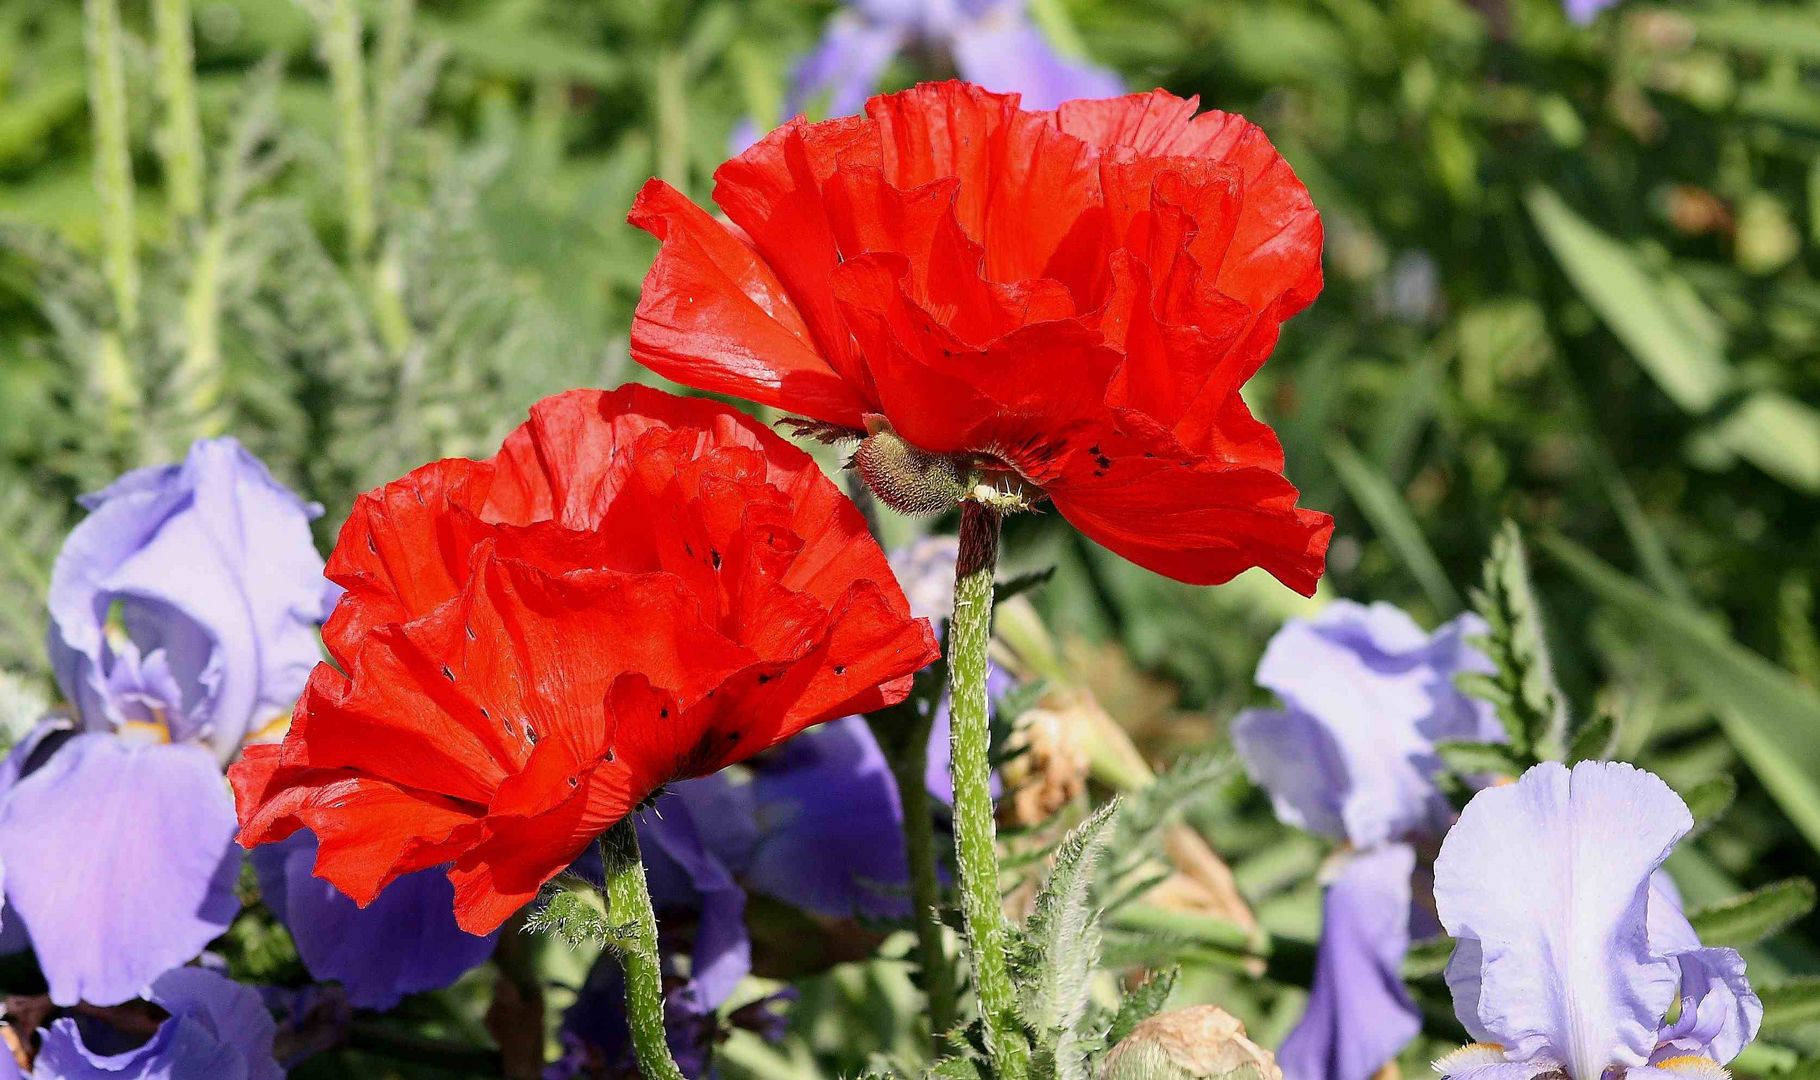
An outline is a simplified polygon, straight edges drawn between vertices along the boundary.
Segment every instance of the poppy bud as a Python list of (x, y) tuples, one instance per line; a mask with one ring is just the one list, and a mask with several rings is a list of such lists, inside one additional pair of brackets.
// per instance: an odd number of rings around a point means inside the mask
[(880, 501), (898, 512), (915, 515), (940, 513), (957, 505), (966, 491), (960, 463), (955, 457), (933, 454), (916, 448), (885, 426), (861, 440), (851, 463)]
[(1216, 1006), (1203, 1005), (1168, 1012), (1142, 1022), (1107, 1054), (1099, 1080), (1283, 1080), (1273, 1055), (1247, 1038), (1240, 1021)]
[(1032, 826), (1047, 820), (1084, 791), (1090, 762), (1079, 732), (1083, 719), (1078, 713), (1078, 706), (1068, 702), (1055, 702), (1025, 710), (1018, 718), (1007, 748), (1011, 753), (1000, 772), (1008, 793), (1000, 805), (999, 818), (1007, 826)]

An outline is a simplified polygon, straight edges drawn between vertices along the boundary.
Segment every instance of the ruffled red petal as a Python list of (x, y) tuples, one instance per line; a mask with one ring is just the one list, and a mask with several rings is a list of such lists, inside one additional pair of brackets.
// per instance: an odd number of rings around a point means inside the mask
[[(321, 841), (317, 872), (362, 903), (408, 871), (450, 863), (460, 924), (477, 933), (494, 929), (603, 831), (663, 784), (722, 768), (820, 721), (902, 700), (911, 674), (938, 654), (927, 622), (916, 620), (858, 513), (805, 454), (747, 417), (720, 405), (631, 386), (612, 393), (577, 391), (544, 401), (490, 462), (438, 462), (363, 498), (330, 565), (348, 590), (331, 626), (339, 669), (323, 664), (313, 673), (282, 745), (252, 749), (233, 771), (244, 844), (260, 844), (309, 827)], [(614, 701), (632, 683), (663, 699), (659, 709), (627, 711)]]
[[(1276, 437), (1247, 410), (1238, 392), (1272, 350), (1283, 322), (1309, 303), (1321, 288), (1321, 226), (1307, 192), (1258, 127), (1162, 91), (1103, 101), (1066, 103), (1054, 112), (1021, 111), (1015, 98), (951, 81), (872, 99), (863, 118), (786, 125), (720, 170), (714, 195), (801, 313), (801, 332), (855, 401), (833, 408), (819, 383), (794, 398), (776, 379), (756, 379), (738, 358), (723, 364), (724, 338), (744, 333), (739, 318), (678, 331), (659, 348), (642, 349), (635, 329), (633, 354), (666, 375), (856, 429), (854, 414), (880, 414), (900, 436), (929, 452), (972, 456), (1041, 488), (1089, 535), (1146, 566), (1186, 581), (1215, 582), (1255, 564), (1306, 591), (1321, 570), (1328, 521), (1295, 507)], [(667, 241), (650, 285), (661, 302), (680, 263), (699, 259), (687, 245)], [(1128, 489), (1107, 482), (1102, 458), (1128, 456), (1144, 464)]]

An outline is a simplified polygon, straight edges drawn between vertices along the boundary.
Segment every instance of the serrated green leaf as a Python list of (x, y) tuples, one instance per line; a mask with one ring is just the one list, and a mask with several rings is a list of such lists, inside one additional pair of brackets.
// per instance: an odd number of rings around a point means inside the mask
[(1091, 975), (1099, 959), (1098, 914), (1093, 905), (1092, 872), (1094, 862), (1110, 837), (1120, 809), (1117, 799), (1103, 806), (1066, 836), (1057, 848), (1051, 873), (1039, 892), (1026, 928), (1013, 950), (1013, 971), (1023, 1023), (1034, 1034), (1035, 1060), (1040, 1074), (1052, 1075), (1059, 1080), (1085, 1080), (1089, 1034), (1083, 1030)]
[(1764, 1011), (1762, 1028), (1764, 1033), (1784, 1032), (1820, 1022), (1820, 976), (1805, 976), (1754, 988), (1763, 1004)]
[(1172, 967), (1154, 973), (1142, 984), (1123, 998), (1106, 1034), (1105, 1043), (1112, 1045), (1124, 1039), (1139, 1024), (1160, 1012), (1173, 988), (1180, 972), (1179, 967)]
[(1617, 737), (1617, 722), (1610, 713), (1600, 713), (1595, 715), (1575, 733), (1566, 753), (1565, 762), (1570, 765), (1582, 761), (1605, 759), (1610, 753)]
[(1147, 785), (1123, 797), (1123, 809), (1119, 813), (1112, 845), (1120, 872), (1153, 853), (1160, 832), (1198, 801), (1214, 797), (1234, 770), (1231, 758), (1220, 754), (1205, 754), (1181, 758)]
[(1743, 948), (1768, 938), (1813, 909), (1816, 897), (1815, 884), (1804, 878), (1793, 878), (1770, 885), (1691, 912), (1688, 916), (1703, 944)]
[[(1474, 607), (1488, 624), (1488, 633), (1479, 642), (1496, 669), (1490, 678), (1497, 690), (1481, 695), (1497, 709), (1517, 760), (1560, 757), (1571, 723), (1565, 699), (1556, 680), (1542, 613), (1533, 589), (1527, 553), (1520, 531), (1508, 520), (1493, 540), (1485, 563), (1481, 588), (1473, 592)], [(1462, 679), (1462, 689), (1469, 693), (1486, 690), (1483, 680)]]
[(1794, 680), (1787, 672), (1721, 634), (1708, 621), (1684, 607), (1653, 594), (1569, 541), (1553, 536), (1543, 543), (1548, 552), (1597, 596), (1621, 615), (1714, 711), (1733, 746), (1815, 850), (1820, 850), (1820, 742), (1812, 734), (1820, 729), (1820, 694)]
[(950, 1057), (937, 1062), (926, 1073), (927, 1080), (991, 1080), (990, 1072), (985, 1061), (970, 1057)]
[(1437, 744), (1437, 752), (1452, 771), (1463, 775), (1486, 774), (1515, 777), (1525, 771), (1532, 762), (1507, 744), (1445, 741)]

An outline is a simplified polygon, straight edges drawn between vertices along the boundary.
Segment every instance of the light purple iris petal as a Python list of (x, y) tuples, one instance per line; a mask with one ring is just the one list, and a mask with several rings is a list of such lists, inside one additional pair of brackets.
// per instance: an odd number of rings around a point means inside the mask
[(905, 891), (908, 875), (898, 790), (883, 753), (862, 718), (849, 717), (820, 726), (796, 738), (755, 764), (754, 793), (758, 806), (760, 833), (748, 878), (749, 886), (807, 911), (828, 916), (900, 917), (910, 913)]
[(1442, 1073), (1444, 1080), (1534, 1080), (1557, 1072), (1556, 1066), (1547, 1063), (1539, 1064), (1502, 1061), (1471, 1067), (1461, 1071), (1450, 1071)]
[(958, 557), (958, 536), (932, 535), (920, 538), (891, 552), (889, 558), (891, 567), (902, 586), (914, 617), (927, 619), (937, 625), (951, 617), (953, 607), (955, 568)]
[(232, 802), (214, 759), (200, 747), (173, 745), (134, 746), (112, 736), (85, 734), (73, 737), (16, 786), (0, 806), (0, 863), (8, 867), (7, 903), (26, 923), (55, 1004), (116, 1004), (138, 996), (151, 978), (194, 957), (229, 924), (239, 907), (234, 891), (240, 852), (231, 841), (237, 828)]
[(1283, 699), (1284, 709), (1247, 711), (1234, 721), (1231, 737), (1252, 778), (1270, 793), (1278, 817), (1289, 824), (1364, 848), (1415, 836), (1440, 836), (1452, 816), (1452, 809), (1434, 781), (1442, 766), (1434, 745), (1443, 740), (1502, 741), (1503, 733), (1489, 704), (1466, 697), (1453, 683), (1459, 673), (1490, 670), (1489, 661), (1466, 640), (1484, 631), (1482, 620), (1463, 614), (1429, 636), (1394, 606), (1336, 601), (1311, 620), (1290, 622), (1273, 638), (1258, 669), (1257, 681)]
[(820, 44), (799, 62), (793, 76), (792, 91), (785, 104), (785, 116), (795, 116), (826, 98), (824, 116), (846, 116), (857, 112), (876, 87), (885, 68), (905, 43), (908, 33), (896, 24), (867, 20), (852, 13), (840, 13), (829, 21)]
[[(1441, 922), (1462, 943), (1449, 966), (1449, 983), (1456, 986), (1456, 1012), (1474, 1014), (1468, 1029), (1505, 1046), (1512, 1061), (1563, 1061), (1573, 1077), (1596, 1080), (1608, 1066), (1643, 1065), (1655, 1047), (1657, 1027), (1676, 991), (1676, 965), (1652, 952), (1646, 927), (1650, 877), (1693, 823), (1683, 802), (1660, 779), (1626, 764), (1584, 761), (1570, 770), (1555, 762), (1532, 767), (1515, 784), (1481, 791), (1467, 806), (1445, 841), (1436, 863), (1436, 901)], [(1465, 969), (1477, 960), (1476, 986)]]
[(274, 1026), (257, 993), (208, 970), (181, 967), (164, 974), (151, 984), (147, 997), (171, 1014), (148, 1041), (124, 1052), (109, 1054), (89, 1045), (108, 1042), (107, 1031), (81, 1027), (71, 1018), (58, 1019), (46, 1033), (32, 1075), (39, 1080), (236, 1080), (281, 1080), (284, 1073), (273, 1058)]
[[(177, 689), (180, 700), (160, 702), (175, 739), (206, 738), (220, 761), (228, 760), (251, 728), (287, 711), (320, 655), (315, 629), (334, 596), (322, 580), (323, 563), (311, 540), (308, 522), (322, 512), (275, 481), (265, 466), (230, 438), (195, 442), (183, 464), (136, 470), (81, 501), (92, 513), (71, 533), (55, 565), (49, 597), (53, 626), (49, 647), (58, 682), (90, 730), (108, 730), (144, 711), (153, 695)], [(118, 604), (133, 655), (123, 658), (108, 641), (104, 628), (113, 605)], [(131, 705), (113, 699), (110, 678), (122, 662), (158, 678), (130, 677)]]
[(696, 987), (702, 1009), (711, 1010), (721, 1005), (750, 970), (751, 945), (744, 923), (745, 895), (725, 862), (715, 855), (704, 838), (724, 828), (740, 828), (735, 815), (718, 820), (697, 818), (695, 801), (699, 797), (704, 814), (738, 805), (714, 790), (715, 785), (731, 783), (719, 775), (677, 784), (652, 809), (640, 815), (637, 826), (654, 902), (660, 911), (680, 908), (696, 916), (696, 929), (693, 941), (685, 950), (680, 943), (664, 943), (670, 951), (688, 951), (691, 957), (691, 983)]
[(1402, 982), (1401, 967), (1408, 948), (1414, 849), (1408, 845), (1392, 844), (1348, 857), (1337, 877), (1327, 886), (1323, 906), (1323, 921), (1310, 1000), (1302, 1020), (1284, 1042), (1276, 1058), (1287, 1080), (1369, 1080), (1420, 1031), (1420, 1015)]
[(1591, 23), (1601, 12), (1615, 4), (1618, 0), (1565, 0), (1564, 7), (1570, 19), (1575, 22), (1583, 25)]
[(1722, 1064), (1731, 1061), (1755, 1037), (1763, 1017), (1763, 1005), (1747, 981), (1744, 960), (1734, 948), (1702, 947), (1671, 954), (1679, 969), (1681, 992), (1681, 1010), (1677, 1021), (1657, 1034), (1661, 1045), (1655, 1059), (1679, 1055), (1703, 1056)]
[(290, 931), (304, 965), (316, 980), (341, 982), (349, 1002), (359, 1008), (390, 1009), (406, 995), (447, 987), (490, 956), (498, 935), (474, 936), (458, 928), (453, 918), (453, 888), (444, 872), (438, 868), (407, 874), (389, 886), (365, 909), (313, 873), (317, 845), (313, 835), (302, 829), (284, 841), (254, 849), (250, 856), (266, 903)]
[(1052, 109), (1069, 100), (1117, 97), (1125, 92), (1121, 77), (1113, 71), (1059, 54), (1039, 29), (1020, 14), (995, 14), (965, 25), (953, 37), (950, 48), (961, 77), (995, 92), (1019, 92), (1025, 109)]

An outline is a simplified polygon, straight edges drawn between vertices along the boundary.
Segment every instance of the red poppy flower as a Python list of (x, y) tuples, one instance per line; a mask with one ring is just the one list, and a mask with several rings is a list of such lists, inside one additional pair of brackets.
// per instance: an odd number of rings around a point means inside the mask
[(543, 401), (490, 461), (447, 460), (426, 466), (359, 498), (328, 563), (328, 576), (347, 589), (323, 633), (333, 661), (314, 670), (282, 745), (251, 747), (231, 771), (245, 846), (279, 840), (305, 826), (320, 840), (315, 872), (364, 905), (402, 873), (449, 863), (459, 924), (477, 934), (496, 928), (605, 829), (670, 781), (710, 773), (770, 747), (817, 722), (902, 701), (915, 671), (938, 655), (926, 621), (911, 619), (906, 599), (856, 510), (803, 452), (731, 408), (631, 385), (614, 392), (574, 391)]
[(1255, 125), (1162, 92), (1065, 104), (1053, 112), (1020, 111), (1017, 98), (950, 81), (872, 99), (864, 117), (786, 124), (717, 171), (714, 198), (732, 224), (720, 223), (660, 180), (641, 191), (629, 219), (663, 240), (634, 319), (631, 353), (651, 369), (688, 385), (760, 401), (857, 435), (886, 425), (914, 447), (1039, 489), (1084, 534), (1135, 562), (1185, 582), (1218, 583), (1255, 564), (1307, 594), (1322, 572), (1332, 519), (1297, 507), (1276, 436), (1249, 413), (1238, 391), (1271, 351), (1281, 325), (1320, 291), (1321, 224), (1305, 189)]

